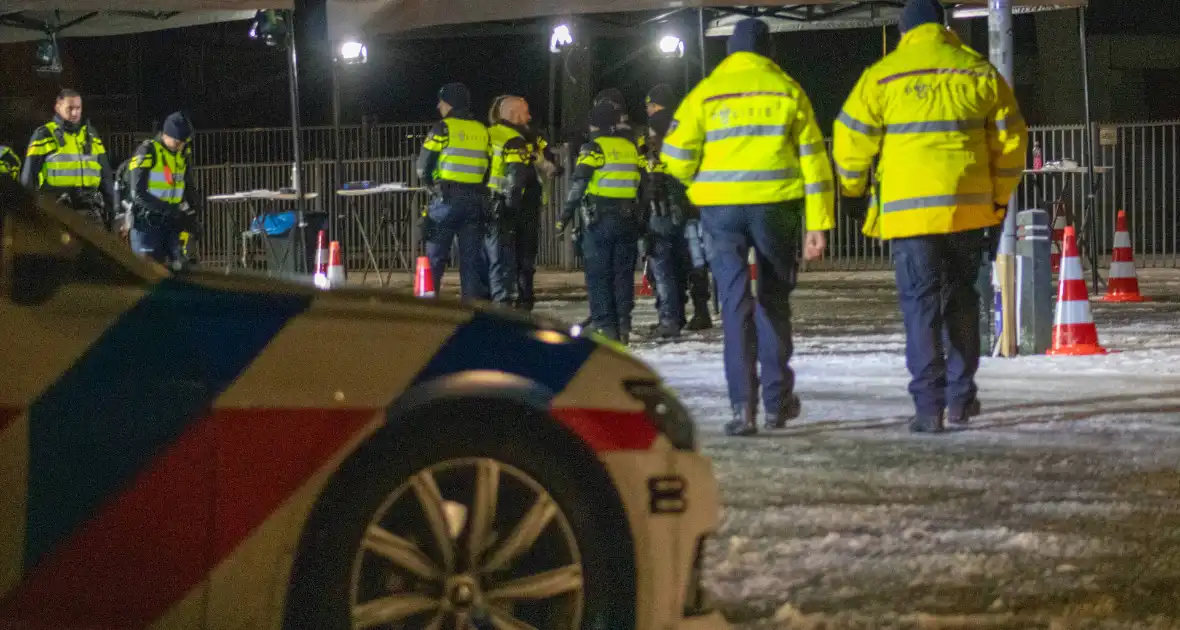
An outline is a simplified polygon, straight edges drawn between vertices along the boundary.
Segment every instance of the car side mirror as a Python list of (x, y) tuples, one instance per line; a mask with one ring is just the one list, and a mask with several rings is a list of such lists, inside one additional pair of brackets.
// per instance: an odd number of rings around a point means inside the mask
[(65, 282), (72, 267), (72, 259), (63, 255), (36, 253), (16, 254), (12, 260), (11, 302), (21, 306), (37, 306), (50, 300)]

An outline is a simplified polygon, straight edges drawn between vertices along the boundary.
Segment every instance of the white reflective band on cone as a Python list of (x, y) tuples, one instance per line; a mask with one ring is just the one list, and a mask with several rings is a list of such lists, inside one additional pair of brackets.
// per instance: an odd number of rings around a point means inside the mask
[(1137, 278), (1134, 263), (1130, 262), (1112, 262), (1110, 268), (1109, 278)]
[(1077, 301), (1059, 302), (1055, 319), (1055, 325), (1088, 324), (1093, 323), (1089, 301), (1085, 300)]

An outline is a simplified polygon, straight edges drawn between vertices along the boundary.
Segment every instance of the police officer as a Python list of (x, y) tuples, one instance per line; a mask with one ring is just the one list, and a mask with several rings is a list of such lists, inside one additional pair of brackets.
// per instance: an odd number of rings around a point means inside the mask
[(187, 265), (180, 234), (186, 231), (186, 181), (189, 165), (188, 142), (192, 134), (191, 124), (180, 112), (172, 114), (166, 119), (161, 133), (140, 145), (128, 164), (130, 184), (131, 209), (129, 213), (131, 247), (136, 254), (179, 269)]
[(640, 180), (637, 149), (629, 137), (618, 134), (616, 130), (621, 119), (618, 108), (609, 103), (600, 103), (592, 108), (589, 116), (591, 140), (583, 145), (570, 180), (570, 189), (561, 219), (557, 226), (559, 231), (572, 220), (575, 212), (580, 212), (583, 226), (582, 247), (591, 314), (591, 326), (605, 336), (625, 344), (629, 342), (634, 301), (634, 278), (639, 230), (636, 202)]
[[(690, 200), (700, 208), (702, 225), (709, 235), (712, 269), (721, 295), (724, 335), (724, 362), (734, 418), (725, 428), (730, 435), (756, 434), (759, 380), (769, 428), (778, 428), (799, 415), (801, 408), (789, 362), (793, 351), (789, 298), (796, 282), (799, 233), (805, 224), (804, 257), (809, 260), (820, 257), (826, 247), (826, 233), (834, 224), (832, 173), (823, 138), (808, 98), (798, 83), (771, 60), (769, 28), (754, 18), (738, 21), (728, 44), (729, 56), (681, 103), (661, 151), (669, 173), (687, 183)], [(751, 295), (747, 257), (752, 245), (760, 272), (757, 305)]]
[(19, 178), (21, 165), (21, 161), (18, 154), (8, 146), (0, 144), (0, 177), (9, 177), (16, 182)]
[(531, 311), (535, 303), (534, 282), (539, 241), (540, 213), (543, 192), (537, 164), (555, 162), (543, 140), (527, 127), (531, 117), (527, 100), (517, 96), (507, 96), (496, 100), (493, 126), (489, 130), (492, 146), (492, 158), (489, 185), (492, 194), (490, 214), (493, 218), (488, 230), (489, 270), (493, 303), (504, 305), (511, 304), (524, 311)]
[(658, 322), (653, 332), (654, 336), (665, 339), (678, 338), (685, 323), (683, 270), (687, 267), (687, 246), (684, 240), (684, 229), (688, 203), (683, 184), (666, 174), (666, 168), (659, 158), (660, 147), (671, 121), (671, 112), (664, 110), (649, 117), (647, 151), (642, 159), (644, 174), (640, 203), (647, 214), (647, 250), (650, 267), (654, 276)]
[[(684, 330), (697, 331), (713, 328), (709, 310), (710, 294), (710, 283), (704, 233), (700, 228), (699, 211), (685, 198), (685, 212), (684, 235), (679, 255), (678, 281), (680, 295), (691, 298), (693, 309), (693, 317), (683, 326)], [(650, 90), (645, 100), (650, 129), (652, 117), (667, 116), (659, 121), (663, 128), (659, 133), (662, 141), (677, 102), (671, 86), (659, 83)], [(650, 149), (645, 152), (651, 156), (654, 152)], [(659, 149), (655, 149), (654, 154), (658, 158)]]
[(995, 241), (988, 243), (985, 228), (997, 237), (1011, 194), (1020, 181), (1024, 164), (1027, 129), (1011, 87), (993, 66), (944, 26), (944, 10), (937, 0), (910, 0), (903, 10), (900, 26), (903, 35), (897, 50), (866, 70), (846, 103), (834, 129), (834, 155), (845, 199), (863, 198), (874, 159), (878, 157), (875, 203), (848, 209), (863, 222), (865, 234), (891, 240), (897, 285), (906, 332), (906, 362), (912, 378), (909, 388), (916, 410), (910, 429), (915, 432), (940, 432), (945, 420), (961, 425), (980, 412), (975, 376), (980, 360), (979, 297), (974, 284), (984, 248), (994, 253)]
[(427, 255), (430, 261), (435, 288), (440, 287), (453, 240), (458, 236), (460, 252), (460, 292), (462, 299), (489, 299), (487, 260), (484, 249), (482, 227), (487, 200), (486, 180), (490, 162), (490, 141), (487, 128), (472, 115), (469, 90), (462, 83), (449, 83), (439, 91), (438, 109), (443, 118), (431, 131), (424, 145), (417, 164), (417, 173), (424, 186), (435, 191), (424, 221)]
[(63, 89), (56, 98), (54, 119), (35, 130), (28, 147), (21, 182), (25, 187), (57, 196), (62, 203), (110, 229), (115, 209), (113, 175), (105, 148), (101, 140), (90, 126), (82, 123), (82, 98), (75, 90)]

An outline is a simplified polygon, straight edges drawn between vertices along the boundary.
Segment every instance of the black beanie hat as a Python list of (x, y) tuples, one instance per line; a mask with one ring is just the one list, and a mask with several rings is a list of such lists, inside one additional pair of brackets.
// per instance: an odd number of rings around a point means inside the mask
[(601, 130), (608, 130), (618, 125), (621, 120), (620, 111), (615, 104), (608, 101), (609, 102), (601, 102), (593, 106), (589, 113), (589, 124)]
[(462, 83), (455, 82), (444, 85), (439, 92), (439, 100), (445, 102), (450, 105), (455, 109), (462, 110), (466, 110), (470, 108), (470, 94), (468, 88)]
[(727, 53), (732, 54), (736, 52), (752, 52), (767, 57), (771, 56), (770, 35), (769, 27), (763, 22), (756, 18), (747, 18), (740, 21), (735, 25), (734, 30), (727, 43)]
[(593, 102), (596, 105), (605, 102), (613, 104), (620, 110), (625, 110), (626, 106), (624, 97), (621, 91), (617, 88), (608, 88), (601, 91), (595, 98)]
[(902, 12), (899, 25), (900, 32), (905, 33), (924, 24), (931, 23), (936, 23), (941, 25), (945, 23), (945, 10), (939, 0), (908, 0)]
[(670, 108), (674, 107), (676, 99), (675, 94), (671, 86), (667, 84), (658, 84), (651, 89), (647, 95), (646, 102), (666, 108)]
[(192, 126), (181, 112), (175, 112), (167, 117), (163, 126), (163, 133), (177, 140), (184, 141), (188, 140), (192, 134)]

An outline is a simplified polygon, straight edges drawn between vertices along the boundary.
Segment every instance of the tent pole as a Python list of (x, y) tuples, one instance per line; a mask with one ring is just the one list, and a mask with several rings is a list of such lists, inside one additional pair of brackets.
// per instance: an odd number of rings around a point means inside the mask
[[(332, 105), (334, 148), (334, 162), (333, 185), (335, 189), (342, 188), (344, 183), (343, 164), (344, 144), (341, 126), (341, 91), (339, 71), (339, 63), (334, 53), (332, 59)], [(328, 232), (329, 240), (336, 240), (335, 228), (336, 224), (335, 217), (331, 216), (329, 221)]]
[(703, 3), (698, 9), (698, 41), (701, 71), (701, 80), (703, 81), (708, 75), (707, 65), (706, 44), (706, 26)]
[(294, 257), (293, 266), (296, 274), (307, 272), (304, 264), (302, 248), (304, 244), (305, 229), (303, 173), (300, 102), (298, 79), (298, 70), (294, 15), (291, 10), (287, 44), (288, 48), (289, 88), (291, 107), (294, 161), (292, 179), (292, 186), (295, 191), (296, 224), (292, 231), (293, 240), (289, 250)]
[(1090, 77), (1088, 65), (1088, 42), (1085, 11), (1085, 7), (1078, 7), (1079, 38), (1083, 80), (1085, 128), (1084, 132), (1087, 160), (1086, 211), (1082, 217), (1088, 217), (1089, 223), (1087, 235), (1089, 253), (1088, 257), (1091, 265), (1092, 281), (1092, 293), (1098, 294), (1100, 280), (1098, 267), (1097, 216), (1096, 198), (1098, 185), (1095, 175), (1097, 152), (1095, 146), (1090, 91)]
[[(1000, 306), (998, 315), (1000, 332), (995, 347), (999, 354), (1006, 357), (1015, 357), (1018, 352), (1016, 321), (1016, 221), (1018, 210), (1017, 196), (1015, 190), (1008, 201), (1008, 207), (1002, 226), (1001, 238), (996, 256), (994, 273), (1000, 292)], [(989, 26), (989, 59), (1015, 91), (1013, 43), (1013, 23), (1012, 0), (989, 0), (988, 22)], [(982, 308), (987, 309), (993, 305), (985, 302)]]

